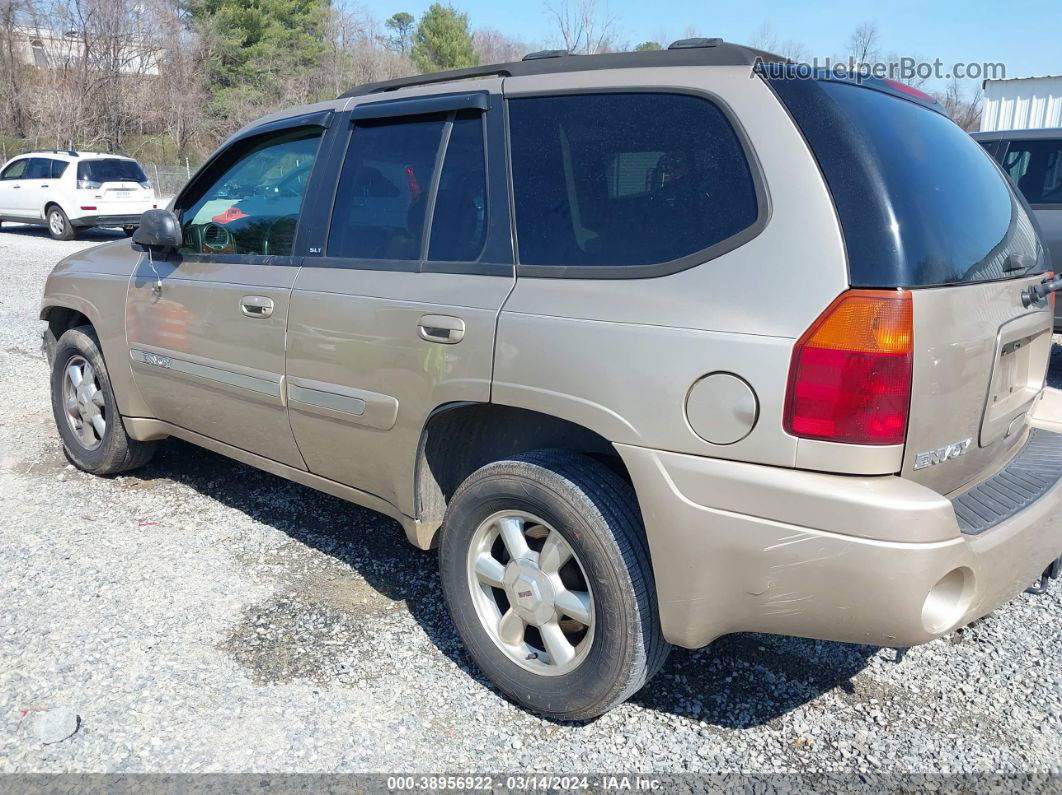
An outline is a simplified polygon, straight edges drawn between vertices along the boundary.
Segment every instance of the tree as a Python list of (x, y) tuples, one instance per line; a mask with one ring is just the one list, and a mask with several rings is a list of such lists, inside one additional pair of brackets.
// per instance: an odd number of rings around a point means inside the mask
[(258, 0), (252, 3), (241, 0), (190, 0), (190, 8), (195, 28), (203, 42), (211, 99), (211, 111), (229, 131), (261, 113), (263, 109), (320, 99), (317, 77), (325, 56), (329, 6), (326, 0)]
[(780, 38), (768, 22), (763, 22), (753, 35), (750, 41), (751, 46), (780, 56), (792, 62), (804, 62), (808, 60), (807, 49), (798, 41)]
[(469, 27), (468, 15), (458, 11), (451, 6), (434, 3), (425, 12), (414, 34), (411, 54), (414, 64), (423, 72), (428, 72), (477, 66), (479, 62)]
[(412, 37), (414, 32), (415, 18), (412, 14), (403, 11), (396, 13), (386, 20), (384, 24), (391, 32), (391, 48), (403, 55), (408, 55), (412, 42)]
[(949, 82), (944, 92), (934, 92), (934, 97), (948, 115), (961, 127), (967, 131), (975, 131), (979, 129), (982, 109), (982, 91), (977, 87), (969, 99), (964, 88), (958, 79), (953, 77)]
[(608, 10), (599, 8), (597, 0), (574, 0), (574, 4), (568, 0), (560, 0), (559, 5), (545, 4), (546, 12), (552, 16), (565, 50), (574, 53), (591, 54), (615, 51), (614, 30), (617, 20)]
[(654, 51), (663, 49), (662, 45), (655, 41), (649, 40), (639, 44), (635, 47), (635, 51)]
[(879, 35), (876, 23), (872, 22), (866, 22), (856, 27), (849, 39), (847, 55), (857, 68), (862, 65), (869, 64), (879, 61)]
[(480, 62), (489, 64), (519, 61), (525, 55), (531, 52), (542, 49), (542, 47), (509, 37), (497, 30), (492, 28), (477, 29), (473, 36), (474, 46)]

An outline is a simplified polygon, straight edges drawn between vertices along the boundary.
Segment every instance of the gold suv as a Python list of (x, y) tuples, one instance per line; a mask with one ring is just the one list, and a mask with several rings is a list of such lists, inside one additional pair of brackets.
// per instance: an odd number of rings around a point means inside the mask
[(527, 707), (564, 720), (593, 717), (633, 694), (658, 670), (671, 644), (697, 648), (728, 632), (755, 631), (894, 646), (930, 641), (993, 609), (1043, 575), (1062, 552), (1062, 438), (1043, 420), (1055, 282), (1030, 212), (994, 161), (926, 96), (900, 83), (809, 72), (749, 48), (703, 39), (677, 42), (670, 50), (581, 57), (546, 51), (513, 63), (362, 86), (333, 101), (278, 113), (252, 124), (223, 144), (167, 208), (147, 212), (133, 238), (77, 253), (58, 264), (48, 280), (43, 305), (55, 419), (68, 456), (80, 469), (105, 475), (143, 464), (159, 440), (171, 435), (396, 518), (414, 545), (439, 548), (443, 594), (471, 656), (500, 689)]

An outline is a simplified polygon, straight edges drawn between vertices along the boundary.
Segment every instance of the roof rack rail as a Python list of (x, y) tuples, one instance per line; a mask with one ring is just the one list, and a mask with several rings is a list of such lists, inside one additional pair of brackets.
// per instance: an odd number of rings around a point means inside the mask
[(668, 50), (699, 48), (717, 47), (723, 43), (723, 39), (716, 37), (712, 38), (698, 37), (675, 40), (668, 46)]
[(570, 51), (563, 49), (548, 49), (529, 53), (522, 57), (521, 61), (529, 61), (550, 58), (554, 58), (565, 57), (571, 55)]
[(79, 153), (72, 148), (65, 149), (55, 148), (49, 149), (36, 149), (21, 151), (18, 156), (30, 154), (66, 154), (73, 157), (79, 157)]
[(703, 66), (751, 66), (763, 62), (786, 62), (784, 57), (757, 49), (729, 43), (717, 38), (696, 38), (676, 41), (666, 50), (571, 56), (564, 51), (544, 51), (529, 54), (521, 61), (468, 68), (407, 77), (357, 86), (342, 94), (339, 99), (361, 97), (413, 87), (490, 77), (514, 77), (636, 67)]
[(488, 77), (506, 77), (511, 76), (511, 72), (507, 69), (508, 64), (500, 64), (431, 73), (366, 84), (355, 87), (342, 94), (339, 98), (346, 98), (396, 90), (409, 87), (461, 80)]

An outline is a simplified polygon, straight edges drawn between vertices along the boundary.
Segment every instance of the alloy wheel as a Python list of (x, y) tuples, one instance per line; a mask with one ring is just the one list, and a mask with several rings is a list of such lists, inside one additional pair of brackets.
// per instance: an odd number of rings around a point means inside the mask
[(63, 407), (70, 428), (86, 450), (94, 450), (100, 446), (106, 432), (106, 404), (104, 394), (100, 387), (97, 374), (92, 365), (82, 356), (74, 356), (68, 362), (63, 378)]
[(572, 548), (558, 531), (539, 518), (520, 511), (503, 511), (492, 515), (482, 522), (473, 534), (467, 556), (468, 582), (478, 618), (489, 636), (507, 657), (521, 667), (540, 675), (557, 676), (573, 671), (587, 656), (594, 638), (594, 599), (583, 568)]

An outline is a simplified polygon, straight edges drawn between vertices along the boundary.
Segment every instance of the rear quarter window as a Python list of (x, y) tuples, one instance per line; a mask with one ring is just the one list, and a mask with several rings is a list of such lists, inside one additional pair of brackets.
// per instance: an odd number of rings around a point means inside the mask
[(556, 269), (544, 275), (639, 275), (648, 268), (682, 269), (722, 253), (718, 248), (757, 225), (761, 206), (753, 174), (737, 133), (720, 107), (702, 96), (660, 93), (601, 93), (509, 99), (510, 136), (516, 223), (520, 265)]
[(911, 287), (981, 282), (1024, 275), (1043, 269), (1043, 252), (1027, 210), (987, 151), (946, 116), (920, 104), (866, 87), (822, 79), (775, 77), (768, 80), (801, 129), (819, 163), (834, 200), (844, 236), (851, 284), (857, 287)]

